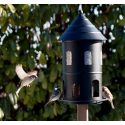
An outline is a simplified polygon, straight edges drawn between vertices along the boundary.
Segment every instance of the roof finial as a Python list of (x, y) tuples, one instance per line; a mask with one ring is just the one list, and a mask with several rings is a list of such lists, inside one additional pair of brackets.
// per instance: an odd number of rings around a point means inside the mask
[(83, 14), (83, 10), (78, 10), (78, 14)]

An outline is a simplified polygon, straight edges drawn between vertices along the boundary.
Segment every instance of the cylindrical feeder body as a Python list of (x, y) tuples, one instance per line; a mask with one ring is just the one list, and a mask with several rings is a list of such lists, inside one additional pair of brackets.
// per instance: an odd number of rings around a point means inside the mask
[(86, 17), (85, 18), (81, 12), (69, 27), (63, 34), (58, 41), (62, 41), (62, 45), (63, 63), (63, 100), (62, 100), (64, 104), (90, 104), (99, 102), (105, 100), (103, 99), (102, 98), (102, 41), (107, 39), (92, 25), (92, 24)]
[(94, 102), (93, 100), (98, 100), (102, 99), (102, 41), (91, 41), (87, 40), (83, 41), (81, 40), (79, 41), (66, 41), (62, 43), (63, 62), (63, 78), (64, 96), (63, 100), (69, 100), (69, 105), (70, 103), (79, 104), (85, 103), (86, 104)]

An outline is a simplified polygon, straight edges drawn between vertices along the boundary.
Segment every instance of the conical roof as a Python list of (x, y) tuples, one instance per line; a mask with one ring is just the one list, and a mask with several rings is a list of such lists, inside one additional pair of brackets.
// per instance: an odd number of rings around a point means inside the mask
[(84, 16), (82, 10), (79, 10), (78, 13), (78, 15), (71, 24), (62, 35), (57, 41), (58, 42), (60, 42), (70, 40), (106, 40), (106, 39), (98, 29)]

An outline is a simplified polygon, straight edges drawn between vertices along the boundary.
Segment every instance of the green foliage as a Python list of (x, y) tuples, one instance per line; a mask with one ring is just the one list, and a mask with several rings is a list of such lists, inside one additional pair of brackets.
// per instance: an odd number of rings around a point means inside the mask
[(0, 118), (1, 120), (4, 116), (4, 113), (0, 107)]
[[(62, 74), (62, 59), (61, 44), (57, 43), (57, 37), (60, 37), (61, 35), (67, 28), (77, 16), (77, 12), (79, 5), (74, 4), (68, 5), (62, 4), (42, 5), (30, 4), (32, 5), (24, 4), (1, 4), (0, 7), (0, 89), (0, 110), (0, 120), (11, 120), (26, 121), (30, 120), (35, 121), (53, 120), (64, 121), (68, 120), (75, 121), (77, 120), (77, 114), (76, 105), (71, 105), (67, 106), (58, 101), (49, 103), (44, 109), (45, 104), (49, 99), (49, 98), (52, 93), (55, 86), (59, 85), (63, 94), (63, 83), (61, 78)], [(86, 17), (104, 34), (107, 39), (107, 41), (103, 43), (103, 52), (107, 54), (107, 58), (103, 60), (103, 85), (106, 85), (111, 91), (114, 97), (114, 103), (116, 109), (112, 110), (109, 102), (105, 102), (101, 105), (89, 105), (89, 120), (100, 120), (104, 121), (111, 120), (125, 120), (125, 87), (124, 83), (125, 79), (125, 66), (124, 68), (125, 60), (125, 18), (125, 5), (116, 4), (114, 5), (98, 5), (94, 4), (94, 5), (88, 4), (90, 5), (82, 5), (83, 11)], [(23, 87), (19, 94), (19, 99), (16, 95), (15, 92), (18, 88), (21, 82), (15, 72), (15, 66), (18, 64), (22, 64), (25, 71), (38, 70), (38, 79), (31, 83), (31, 87)], [(47, 21), (50, 22), (50, 27), (46, 28), (45, 29), (44, 25)], [(96, 8), (98, 10), (98, 14), (94, 13)], [(121, 15), (124, 17), (120, 19)]]

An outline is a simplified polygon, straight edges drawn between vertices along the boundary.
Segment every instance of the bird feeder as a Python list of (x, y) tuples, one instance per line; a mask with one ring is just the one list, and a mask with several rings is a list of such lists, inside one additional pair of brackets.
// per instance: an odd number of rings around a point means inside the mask
[(63, 65), (63, 97), (61, 101), (65, 104), (90, 104), (97, 103), (107, 100), (102, 98), (102, 41), (106, 40), (106, 39), (96, 27), (84, 16), (82, 10), (78, 10), (78, 15), (75, 19), (62, 35), (58, 40), (57, 42), (61, 42), (62, 44)]

